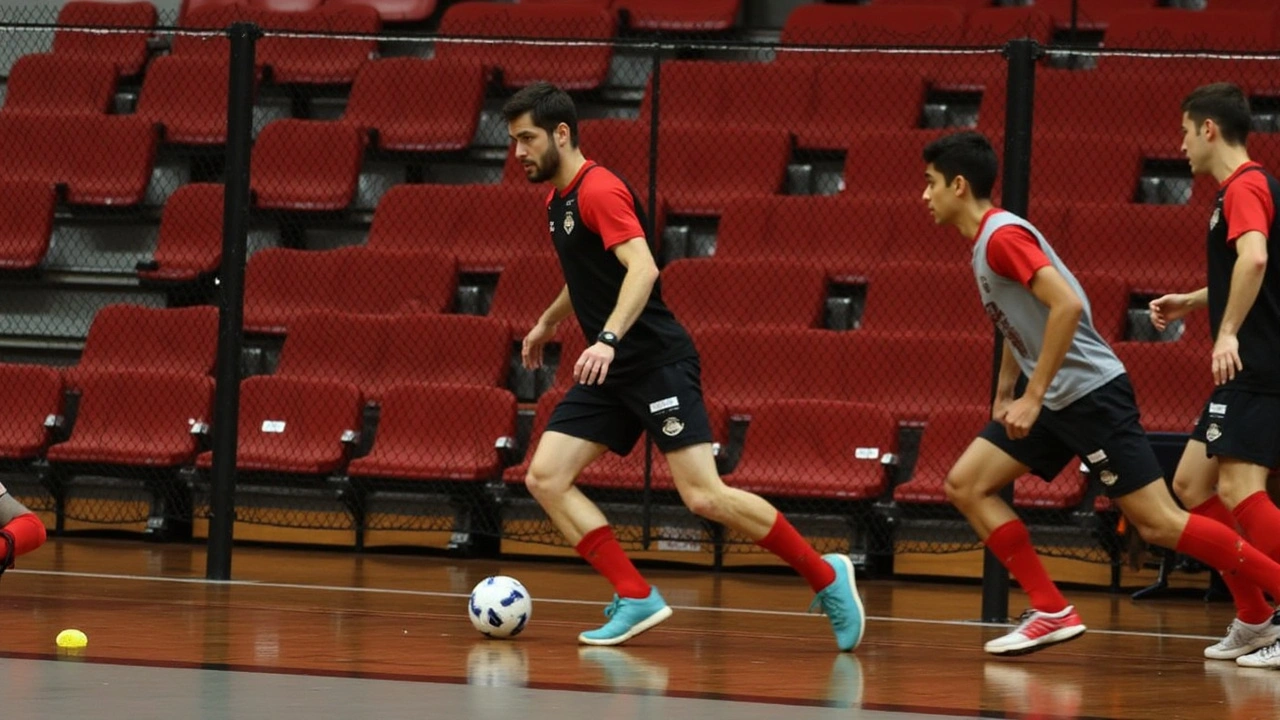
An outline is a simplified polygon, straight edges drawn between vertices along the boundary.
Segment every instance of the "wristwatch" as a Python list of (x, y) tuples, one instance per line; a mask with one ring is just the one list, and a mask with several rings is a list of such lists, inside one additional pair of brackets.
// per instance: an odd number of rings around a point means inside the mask
[(619, 342), (618, 336), (612, 332), (605, 330), (600, 333), (597, 337), (597, 341), (608, 346), (616, 349)]

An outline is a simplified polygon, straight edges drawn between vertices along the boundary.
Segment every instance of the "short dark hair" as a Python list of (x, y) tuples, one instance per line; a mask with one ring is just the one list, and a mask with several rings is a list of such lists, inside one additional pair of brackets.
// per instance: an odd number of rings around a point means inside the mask
[(1220, 128), (1223, 139), (1230, 145), (1243, 145), (1247, 138), (1252, 122), (1251, 112), (1248, 100), (1241, 88), (1232, 83), (1219, 82), (1198, 87), (1187, 96), (1182, 103), (1181, 108), (1198, 127), (1205, 119), (1211, 119)]
[(569, 95), (551, 83), (539, 82), (520, 90), (507, 101), (502, 108), (503, 116), (509, 124), (526, 113), (531, 113), (531, 120), (534, 125), (545, 130), (550, 136), (561, 123), (568, 125), (570, 136), (570, 145), (576, 148), (578, 144), (578, 125), (575, 105)]
[(979, 132), (965, 131), (944, 136), (932, 141), (923, 150), (923, 160), (942, 174), (947, 183), (952, 182), (957, 175), (965, 178), (977, 199), (985, 200), (990, 198), (998, 174), (998, 160), (994, 149), (988, 139)]

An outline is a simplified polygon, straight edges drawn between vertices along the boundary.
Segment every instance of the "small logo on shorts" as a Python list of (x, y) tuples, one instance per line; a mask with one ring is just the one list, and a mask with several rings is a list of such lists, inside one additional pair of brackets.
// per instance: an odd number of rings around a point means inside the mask
[(1091, 463), (1101, 463), (1107, 460), (1107, 456), (1105, 451), (1100, 449), (1088, 455), (1086, 459)]
[(1211, 423), (1206, 430), (1206, 439), (1210, 442), (1216, 441), (1218, 439), (1222, 436), (1222, 432), (1217, 423)]
[(1224, 403), (1210, 403), (1208, 409), (1209, 414), (1216, 417), (1224, 417), (1227, 410), (1227, 405)]
[(662, 427), (663, 434), (669, 437), (674, 437), (680, 434), (686, 425), (676, 417), (668, 417)]
[(571, 234), (575, 226), (575, 220), (572, 212), (566, 212), (566, 214), (563, 223), (563, 227), (566, 234)]
[(1102, 470), (1099, 474), (1099, 481), (1106, 486), (1112, 486), (1118, 481), (1118, 476), (1112, 470)]
[(649, 404), (649, 409), (651, 414), (656, 414), (666, 410), (679, 408), (679, 402), (678, 397), (673, 396)]

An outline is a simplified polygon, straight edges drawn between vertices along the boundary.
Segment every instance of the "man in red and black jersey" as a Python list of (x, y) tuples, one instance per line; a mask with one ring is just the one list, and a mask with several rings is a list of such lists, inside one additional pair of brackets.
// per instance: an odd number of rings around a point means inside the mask
[(579, 473), (608, 450), (625, 456), (646, 430), (667, 460), (682, 501), (697, 514), (747, 536), (785, 560), (810, 583), (833, 626), (840, 650), (852, 650), (861, 641), (865, 620), (850, 558), (836, 553), (820, 557), (781, 514), (763, 498), (725, 485), (714, 466), (711, 429), (701, 392), (699, 359), (691, 338), (662, 301), (657, 267), (647, 237), (645, 215), (635, 192), (616, 174), (586, 159), (578, 146), (576, 108), (567, 93), (543, 82), (520, 90), (503, 108), (515, 154), (532, 182), (550, 182), (554, 189), (546, 197), (550, 232), (567, 284), (523, 340), (522, 359), (527, 368), (541, 366), (543, 348), (570, 313), (575, 313), (590, 346), (574, 362), (574, 385), (557, 406), (535, 451), (526, 480), (528, 490), (578, 552), (613, 585), (617, 595), (605, 611), (610, 621), (600, 628), (579, 634), (581, 644), (615, 646), (664, 621), (672, 612), (658, 591), (644, 580), (622, 549), (601, 510), (574, 485)]
[[(1211, 174), (1220, 184), (1207, 233), (1208, 285), (1192, 293), (1167, 295), (1150, 302), (1150, 317), (1158, 330), (1197, 309), (1208, 308), (1214, 344), (1209, 364), (1216, 386), (1193, 432), (1174, 476), (1174, 491), (1191, 512), (1240, 528), (1250, 542), (1274, 559), (1280, 560), (1280, 511), (1268, 497), (1265, 486), (1269, 469), (1280, 465), (1280, 244), (1280, 223), (1275, 212), (1280, 183), (1258, 163), (1250, 160), (1245, 144), (1252, 120), (1248, 100), (1237, 85), (1216, 82), (1196, 89), (1182, 102), (1183, 149), (1195, 174)], [(1242, 666), (1280, 668), (1280, 615), (1274, 616), (1261, 591), (1233, 573), (1223, 577), (1235, 597), (1238, 615), (1225, 638), (1204, 652), (1211, 659), (1234, 659)]]

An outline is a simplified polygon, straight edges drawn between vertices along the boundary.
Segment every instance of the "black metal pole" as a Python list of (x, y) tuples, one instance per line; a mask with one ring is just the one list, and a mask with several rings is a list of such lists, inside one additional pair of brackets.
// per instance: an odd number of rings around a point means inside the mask
[[(1031, 142), (1035, 73), (1035, 64), (1041, 53), (1041, 46), (1031, 38), (1010, 41), (1005, 48), (1008, 71), (1008, 84), (1001, 205), (1004, 209), (1025, 217), (1029, 206)], [(983, 577), (982, 618), (984, 622), (1003, 622), (1009, 618), (1008, 599), (1010, 586), (1009, 573), (989, 549), (984, 552)], [(993, 353), (992, 396), (997, 380), (1003, 348), (1003, 337), (997, 331)], [(1010, 503), (1013, 497), (1012, 484), (1000, 493)]]
[(255, 24), (237, 23), (230, 27), (230, 71), (222, 265), (220, 269), (220, 308), (217, 359), (217, 383), (212, 441), (213, 452), (209, 536), (206, 577), (212, 580), (230, 580), (232, 545), (242, 329), (244, 280), (250, 200), (250, 152), (252, 128), (253, 89), (256, 43), (261, 31)]
[[(648, 179), (647, 189), (648, 195), (647, 210), (649, 223), (646, 229), (650, 234), (656, 234), (657, 202), (658, 142), (660, 107), (661, 66), (662, 62), (660, 46), (655, 45), (652, 58), (651, 88), (649, 152)], [(642, 546), (646, 551), (650, 548), (652, 537), (652, 466), (653, 442), (646, 433), (645, 438), (642, 501)], [(659, 263), (661, 255), (657, 251), (659, 238), (654, 237), (649, 240), (651, 249), (655, 250)]]

